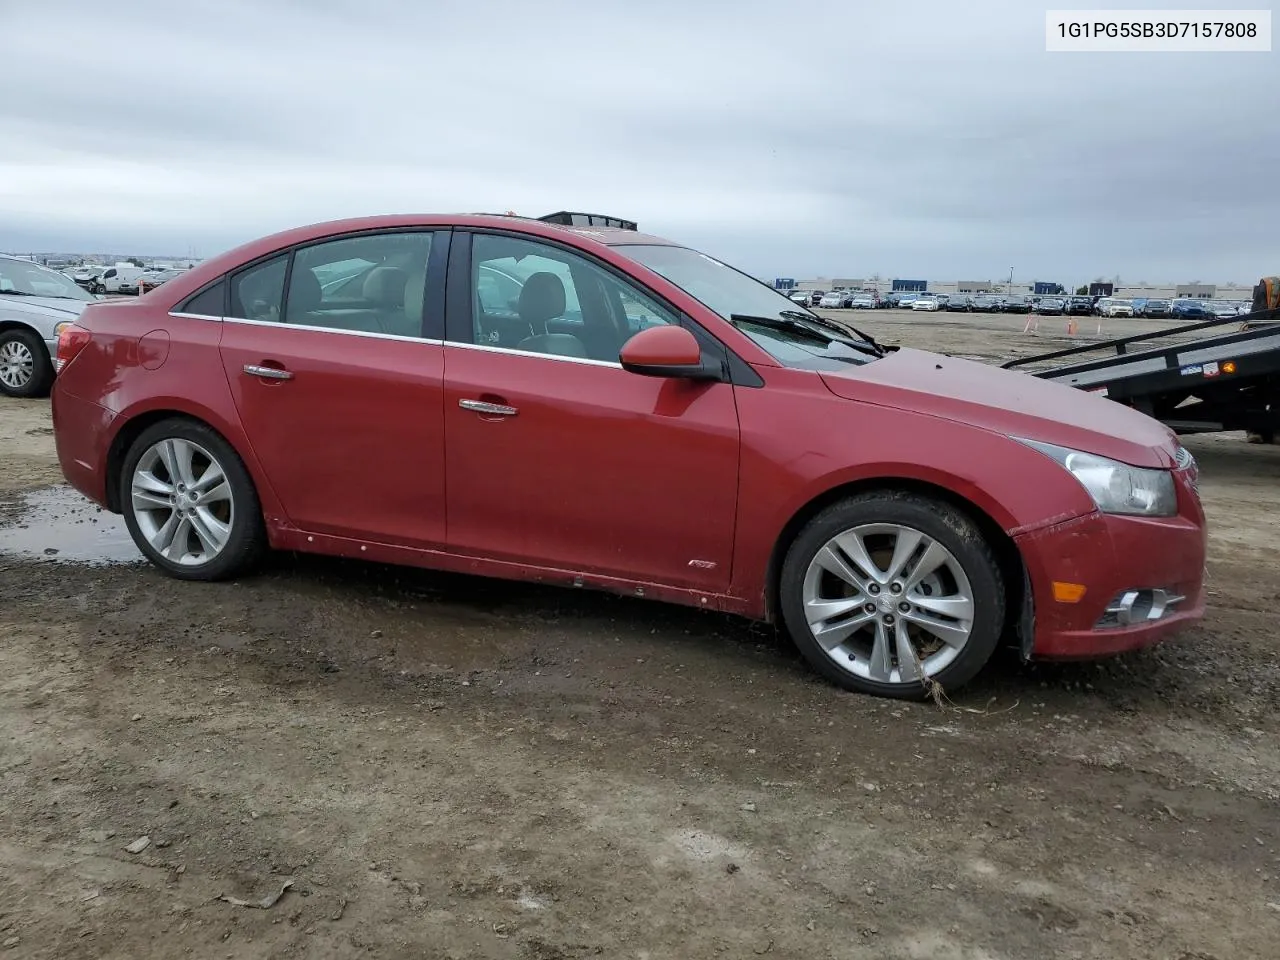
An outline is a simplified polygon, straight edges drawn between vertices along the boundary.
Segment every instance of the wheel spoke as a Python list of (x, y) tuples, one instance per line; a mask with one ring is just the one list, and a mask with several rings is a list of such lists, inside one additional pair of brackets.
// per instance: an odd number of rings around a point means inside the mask
[(924, 678), (920, 662), (913, 645), (905, 622), (898, 620), (895, 625), (895, 641), (899, 672), (901, 682), (919, 681)]
[(151, 491), (135, 483), (132, 493), (133, 506), (135, 510), (156, 510), (160, 509), (173, 510), (174, 506), (171, 500), (166, 496)]
[(228, 483), (224, 480), (213, 487), (206, 492), (201, 492), (200, 501), (203, 504), (231, 501), (231, 491)]
[(890, 653), (892, 644), (889, 635), (889, 627), (877, 618), (875, 629), (874, 641), (869, 662), (869, 672), (872, 679), (887, 682), (891, 680), (891, 658)]
[(198, 506), (188, 516), (188, 520), (208, 554), (217, 554), (225, 544), (230, 535), (230, 526), (219, 521), (206, 506)]
[(958, 649), (964, 646), (970, 634), (970, 628), (942, 621), (912, 612), (902, 615), (904, 619), (914, 624), (937, 638), (947, 645)]
[(167, 519), (151, 540), (152, 546), (163, 555), (168, 557), (178, 535), (180, 527), (185, 533), (185, 522), (175, 510)]
[(821, 549), (815, 558), (815, 563), (838, 578), (862, 591), (865, 583), (864, 578), (855, 571), (843, 557), (828, 544)]
[(812, 599), (805, 604), (807, 622), (815, 628), (830, 620), (840, 618), (862, 607), (866, 601), (862, 596), (834, 600)]
[(965, 622), (971, 621), (974, 613), (974, 603), (969, 597), (963, 595), (941, 596), (926, 596), (917, 592), (908, 596), (909, 602), (931, 613)]
[(950, 560), (950, 553), (937, 542), (930, 540), (928, 546), (917, 564), (912, 568), (906, 585), (908, 590), (913, 589), (925, 578)]
[(200, 478), (192, 484), (193, 490), (204, 495), (206, 500), (211, 491), (220, 486), (225, 486), (225, 476), (220, 466), (215, 461), (210, 461)]
[(933, 543), (921, 533), (910, 529), (900, 529), (896, 537), (893, 554), (888, 569), (888, 579), (898, 579), (903, 576), (907, 563), (917, 551), (923, 542)]
[(887, 578), (871, 558), (861, 537), (854, 531), (849, 531), (836, 537), (835, 542), (856, 567), (862, 571), (864, 581), (871, 580), (881, 584), (887, 582)]
[(812, 626), (811, 629), (816, 640), (826, 653), (830, 653), (840, 647), (851, 635), (871, 621), (875, 619), (875, 615), (862, 612), (850, 618), (823, 626)]
[(168, 496), (173, 494), (175, 488), (171, 483), (167, 483), (148, 471), (139, 470), (134, 474), (133, 485), (135, 492), (139, 490), (159, 495)]
[(193, 445), (181, 439), (176, 439), (169, 441), (172, 445), (174, 461), (178, 472), (177, 477), (178, 481), (190, 488), (196, 483), (192, 461), (196, 451)]
[(174, 440), (169, 439), (161, 442), (154, 448), (164, 466), (170, 483), (176, 486), (180, 481), (176, 459)]

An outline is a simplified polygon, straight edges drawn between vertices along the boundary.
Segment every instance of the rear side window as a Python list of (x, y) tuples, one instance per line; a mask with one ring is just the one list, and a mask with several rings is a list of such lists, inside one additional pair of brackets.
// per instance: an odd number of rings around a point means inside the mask
[(255, 265), (233, 276), (230, 281), (231, 291), (229, 317), (272, 322), (279, 322), (281, 318), (283, 296), (288, 254), (283, 254), (272, 259)]
[(214, 317), (222, 317), (225, 309), (225, 281), (218, 282), (193, 296), (186, 301), (178, 312)]

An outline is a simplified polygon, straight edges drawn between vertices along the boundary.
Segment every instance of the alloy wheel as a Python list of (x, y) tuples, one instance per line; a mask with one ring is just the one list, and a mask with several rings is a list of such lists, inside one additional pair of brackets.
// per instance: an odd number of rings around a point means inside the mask
[(206, 448), (187, 439), (167, 438), (157, 442), (147, 449), (138, 461), (131, 478), (131, 503), (139, 531), (153, 549), (172, 563), (189, 566), (206, 564), (216, 558), (226, 546), (231, 536), (235, 517), (235, 504), (231, 486), (221, 465)]
[(889, 684), (920, 684), (949, 667), (965, 648), (973, 631), (975, 609), (973, 588), (962, 566), (950, 549), (916, 528), (892, 523), (858, 525), (835, 536), (819, 549), (806, 570), (802, 590), (805, 617), (815, 641), (835, 664), (863, 679)]
[(10, 340), (0, 346), (0, 380), (6, 387), (16, 390), (24, 388), (32, 379), (35, 369), (35, 357), (30, 348), (20, 340)]

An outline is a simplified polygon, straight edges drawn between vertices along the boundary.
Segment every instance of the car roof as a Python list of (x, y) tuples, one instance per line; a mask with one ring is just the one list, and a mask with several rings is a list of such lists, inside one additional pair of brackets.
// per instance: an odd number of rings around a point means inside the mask
[(245, 262), (279, 249), (339, 234), (388, 229), (406, 229), (414, 227), (452, 227), (516, 231), (531, 236), (550, 239), (572, 234), (587, 246), (598, 244), (605, 247), (645, 244), (678, 247), (682, 245), (668, 239), (621, 228), (598, 226), (573, 226), (550, 223), (534, 218), (508, 214), (442, 214), (420, 213), (378, 215), (316, 222), (258, 237), (206, 260), (190, 273), (212, 276)]

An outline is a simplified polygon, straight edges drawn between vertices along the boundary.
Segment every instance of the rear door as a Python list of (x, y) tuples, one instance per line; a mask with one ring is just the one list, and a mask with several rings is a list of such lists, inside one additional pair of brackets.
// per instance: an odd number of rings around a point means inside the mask
[(330, 238), (256, 262), (229, 278), (228, 305), (220, 346), (222, 362), (244, 429), (292, 525), (306, 531), (407, 546), (438, 547), (444, 543), (445, 518), (443, 456), (443, 281), (450, 233), (437, 230), (395, 230)]

